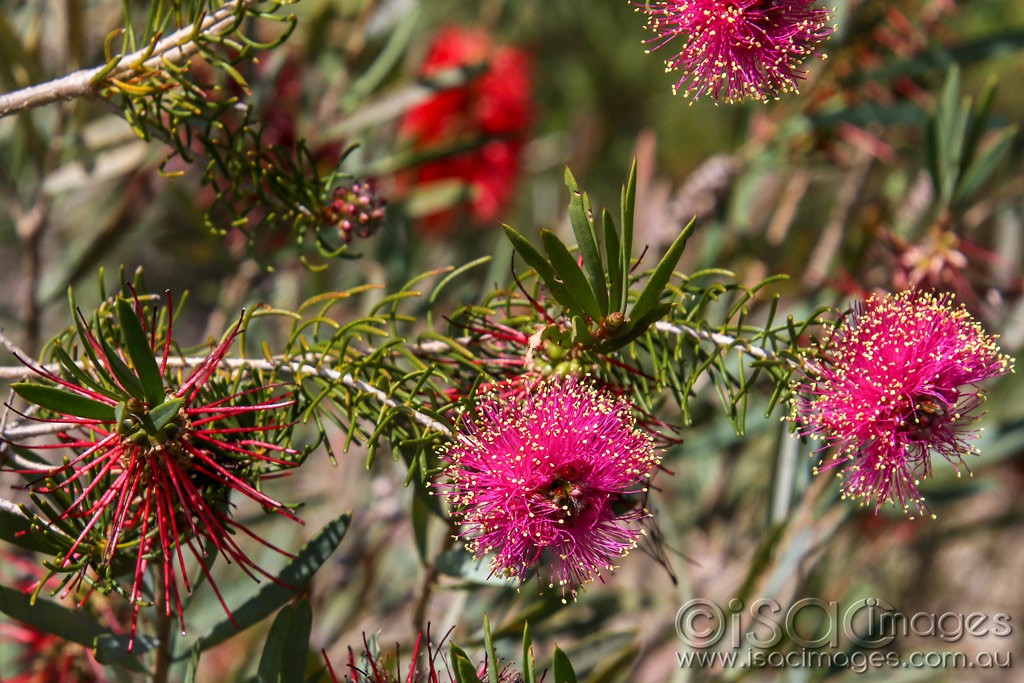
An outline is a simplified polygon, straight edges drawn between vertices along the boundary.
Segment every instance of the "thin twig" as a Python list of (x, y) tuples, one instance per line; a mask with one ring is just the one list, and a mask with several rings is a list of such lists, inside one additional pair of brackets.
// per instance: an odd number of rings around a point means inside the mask
[(0, 95), (0, 118), (55, 102), (93, 95), (105, 84), (115, 81), (128, 81), (137, 76), (162, 69), (166, 63), (180, 64), (200, 50), (196, 39), (201, 35), (218, 35), (234, 26), (240, 10), (257, 3), (253, 0), (234, 0), (204, 17), (200, 21), (180, 29), (167, 37), (119, 59), (119, 64), (101, 79), (96, 81), (107, 65), (81, 70), (57, 79)]
[[(249, 369), (267, 371), (287, 372), (297, 376), (314, 376), (338, 383), (373, 396), (382, 405), (407, 412), (414, 421), (424, 426), (450, 437), (453, 433), (448, 426), (439, 421), (389, 397), (385, 392), (364, 380), (358, 379), (349, 373), (344, 373), (328, 367), (319, 367), (301, 362), (286, 361), (280, 362), (239, 358), (221, 360), (223, 366), (233, 369)], [(3, 438), (10, 439), (54, 433), (67, 429), (67, 425), (59, 424), (33, 424), (29, 425), (11, 427), (2, 434)], [(28, 367), (0, 367), (0, 379), (23, 379), (39, 374)], [(206, 357), (169, 358), (167, 364), (170, 367), (195, 367), (206, 360)], [(36, 367), (51, 372), (58, 372), (60, 368), (55, 363)]]
[[(255, 370), (285, 372), (298, 376), (314, 376), (344, 385), (372, 396), (384, 406), (406, 412), (412, 420), (427, 428), (450, 437), (454, 434), (447, 425), (417, 410), (412, 406), (396, 401), (385, 392), (366, 381), (331, 368), (299, 361), (285, 360), (278, 361), (237, 358), (225, 358), (220, 362), (226, 367), (233, 369), (251, 369)], [(759, 360), (792, 362), (740, 338), (663, 321), (654, 324), (655, 329), (669, 334), (684, 335), (702, 341), (707, 341), (726, 349), (734, 348)], [(2, 436), (8, 440), (55, 433), (67, 428), (65, 424), (17, 424), (3, 431)], [(24, 366), (0, 367), (0, 379), (23, 379), (39, 374), (31, 368)], [(416, 352), (426, 354), (443, 352), (449, 346), (446, 342), (434, 340), (418, 344), (412, 349)], [(207, 357), (168, 358), (168, 367), (194, 367), (203, 362)], [(12, 351), (16, 349), (4, 335), (0, 332), (0, 344)], [(55, 363), (38, 367), (55, 374), (61, 369)], [(461, 339), (455, 343), (464, 343)]]
[(778, 356), (752, 344), (745, 340), (727, 335), (698, 329), (688, 326), (658, 320), (653, 326), (659, 331), (678, 335), (685, 335), (701, 341), (709, 341), (717, 346), (725, 348), (735, 348), (760, 360), (771, 361), (781, 360)]

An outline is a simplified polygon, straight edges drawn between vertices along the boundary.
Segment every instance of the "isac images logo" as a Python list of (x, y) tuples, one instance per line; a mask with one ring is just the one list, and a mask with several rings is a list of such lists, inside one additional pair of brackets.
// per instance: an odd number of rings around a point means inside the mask
[[(970, 638), (987, 638), (986, 644), (1001, 643), (1013, 633), (1011, 616), (1004, 613), (919, 612), (908, 614), (879, 598), (869, 598), (843, 603), (808, 597), (785, 607), (774, 599), (762, 598), (745, 605), (739, 598), (729, 601), (724, 607), (710, 600), (696, 599), (685, 603), (676, 614), (675, 627), (678, 637), (689, 649), (679, 653), (679, 666), (722, 667), (843, 667), (861, 673), (872, 668), (1008, 668), (1012, 665), (1011, 650), (965, 654), (952, 645)], [(896, 652), (898, 639), (910, 637), (932, 639), (943, 648), (928, 652)]]

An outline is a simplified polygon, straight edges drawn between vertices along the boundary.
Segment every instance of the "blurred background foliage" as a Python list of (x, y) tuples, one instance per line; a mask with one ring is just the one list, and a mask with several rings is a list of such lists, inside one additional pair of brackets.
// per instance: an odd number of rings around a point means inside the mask
[[(435, 32), (452, 24), (478, 28), (529, 55), (533, 111), (516, 191), (500, 219), (529, 236), (548, 226), (571, 242), (562, 177), (567, 164), (598, 204), (613, 206), (633, 156), (638, 162), (636, 239), (652, 265), (694, 214), (699, 220), (679, 270), (725, 267), (748, 286), (781, 272), (784, 313), (805, 317), (819, 306), (841, 306), (871, 290), (918, 286), (953, 291), (1014, 356), (1024, 344), (1022, 138), (1017, 134), (1024, 106), (1024, 4), (1018, 0), (840, 0), (826, 60), (811, 60), (801, 91), (766, 105), (719, 106), (672, 96), (661, 53), (645, 54), (643, 19), (628, 2), (580, 3), (543, 0), (304, 0), (279, 11), (297, 17), (294, 33), (280, 46), (236, 64), (251, 93), (249, 115), (272, 143), (287, 148), (304, 139), (314, 166), (326, 177), (343, 156), (342, 173), (373, 180), (389, 203), (386, 221), (375, 235), (349, 245), (362, 259), (323, 259), (281, 226), (263, 225), (250, 242), (214, 206), (212, 189), (201, 184), (202, 163), (168, 162), (165, 144), (141, 141), (108, 102), (83, 98), (0, 120), (0, 278), (0, 324), (31, 353), (66, 324), (65, 287), (74, 284), (87, 307), (97, 269), (142, 264), (150, 283), (191, 294), (178, 334), (189, 344), (220, 333), (243, 306), (261, 301), (292, 310), (314, 293), (383, 282), (391, 292), (420, 272), (492, 254), (495, 260), (448, 287), (441, 311), (465, 304), (487, 287), (508, 285), (511, 250), (496, 221), (477, 225), (464, 207), (453, 212), (444, 231), (424, 230), (424, 207), (451, 210), (452, 195), (409, 192), (401, 177), (419, 159), (398, 134), (399, 120), (424, 95), (417, 75)], [(658, 526), (625, 565), (566, 609), (557, 596), (501, 587), (454, 548), (425, 568), (408, 511), (432, 503), (402, 485), (405, 467), (381, 457), (369, 472), (362, 453), (310, 457), (302, 474), (280, 485), (285, 500), (303, 500), (307, 527), (313, 531), (346, 510), (354, 511), (346, 537), (308, 592), (314, 611), (311, 663), (322, 646), (338, 670), (368, 632), (407, 651), (424, 624), (480, 653), (486, 612), (499, 655), (515, 660), (527, 618), (540, 654), (559, 644), (583, 681), (845, 679), (853, 674), (839, 670), (689, 670), (677, 666), (676, 610), (687, 600), (772, 597), (784, 604), (806, 596), (842, 601), (873, 595), (912, 612), (1011, 613), (1015, 632), (1004, 639), (900, 639), (900, 650), (1023, 651), (1024, 475), (1024, 393), (1012, 375), (993, 387), (971, 478), (961, 481), (941, 466), (925, 490), (939, 519), (927, 522), (854, 508), (839, 498), (833, 481), (812, 479), (810, 446), (789, 438), (778, 414), (764, 415), (772, 386), (756, 394), (742, 438), (722, 416), (714, 392), (698, 390), (682, 443), (669, 449), (649, 503)], [(0, 13), (0, 85), (8, 91), (103, 62), (103, 39), (123, 21), (121, 2), (7, 2)], [(268, 622), (203, 655), (197, 680), (245, 680), (253, 674)], [(965, 680), (955, 671), (882, 670), (857, 680)], [(372, 291), (350, 298), (348, 314), (364, 315), (383, 293)], [(219, 604), (196, 599), (193, 622), (220, 619)], [(426, 536), (431, 549), (450, 547), (448, 530), (435, 523)], [(269, 519), (260, 530), (271, 542), (294, 531)], [(268, 39), (281, 28), (254, 23), (249, 33)], [(972, 680), (1009, 680), (1007, 672), (972, 672)], [(958, 124), (977, 142), (969, 149), (954, 141)], [(228, 601), (252, 588), (228, 583)]]

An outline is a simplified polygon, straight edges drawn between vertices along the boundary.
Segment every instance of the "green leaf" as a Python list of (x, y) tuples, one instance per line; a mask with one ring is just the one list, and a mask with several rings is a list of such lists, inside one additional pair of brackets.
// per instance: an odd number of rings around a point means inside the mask
[(565, 308), (578, 311), (582, 310), (580, 304), (576, 302), (569, 290), (556, 276), (555, 272), (551, 265), (537, 249), (525, 237), (509, 226), (503, 225), (506, 235), (516, 251), (527, 263), (530, 267), (534, 268), (545, 285), (560, 304)]
[(571, 322), (571, 341), (575, 344), (582, 344), (588, 346), (594, 342), (595, 338), (591, 332), (590, 327), (586, 319), (577, 315), (572, 317)]
[(961, 205), (970, 199), (985, 183), (991, 176), (1008, 151), (1017, 133), (1017, 126), (1011, 126), (1000, 131), (995, 141), (985, 149), (983, 153), (971, 163), (961, 178), (953, 198), (953, 204)]
[(191, 649), (185, 674), (184, 683), (197, 683), (197, 675), (201, 652), (202, 652), (201, 643), (197, 642)]
[(454, 671), (454, 676), (457, 683), (482, 683), (476, 672), (476, 668), (463, 649), (453, 643), (450, 646), (450, 656)]
[[(96, 638), (93, 644), (94, 655), (97, 662), (107, 665), (113, 664), (128, 667), (136, 671), (145, 672), (146, 668), (136, 659), (141, 655), (154, 649), (159, 643), (158, 639), (145, 636), (136, 636), (133, 644), (131, 635), (123, 635), (105, 634)], [(130, 643), (132, 647), (131, 652), (127, 651)]]
[(336, 549), (346, 534), (351, 518), (351, 513), (345, 513), (329, 523), (301, 549), (294, 559), (279, 573), (278, 578), (284, 585), (270, 583), (262, 586), (239, 607), (232, 610), (237, 626), (226, 618), (212, 627), (206, 634), (200, 637), (203, 650), (211, 648), (271, 615), (295, 596), (295, 591), (302, 588)]
[(576, 676), (570, 661), (563, 651), (556, 645), (554, 649), (552, 666), (554, 683), (576, 683)]
[(0, 500), (0, 538), (19, 547), (55, 556), (59, 551), (59, 547), (49, 541), (40, 533), (33, 533), (32, 528), (32, 521), (13, 504), (5, 500)]
[(637, 162), (634, 156), (628, 181), (622, 190), (621, 202), (620, 251), (620, 270), (622, 274), (620, 297), (622, 313), (628, 300), (629, 286), (629, 277), (632, 255), (637, 173)]
[(484, 640), (485, 654), (487, 661), (487, 667), (488, 683), (500, 683), (497, 665), (497, 655), (492, 639), (489, 619), (486, 613), (484, 615)]
[(485, 559), (476, 559), (463, 547), (455, 547), (439, 555), (435, 561), (435, 566), (438, 572), (447, 576), (451, 576), (473, 584), (492, 586), (501, 585), (511, 586), (515, 584), (515, 580), (508, 580), (499, 575), (492, 574), (489, 564)]
[(287, 683), (304, 679), (312, 622), (312, 612), (308, 599), (304, 599), (293, 605), (287, 605), (282, 608), (269, 630), (263, 652), (260, 660), (256, 679), (258, 683)]
[(524, 622), (522, 646), (522, 675), (524, 683), (537, 683), (536, 665), (532, 649), (532, 640), (530, 628), (528, 622)]
[(151, 427), (158, 432), (168, 425), (177, 416), (184, 402), (183, 398), (176, 398), (164, 402), (157, 405), (148, 412), (148, 416), (151, 422)]
[[(543, 244), (558, 277), (562, 280), (580, 306), (573, 312), (584, 313), (595, 321), (603, 318), (603, 314), (592, 289), (576, 259), (552, 231), (543, 228), (540, 232)], [(560, 301), (565, 308), (570, 308), (566, 302)]]
[(589, 213), (589, 201), (586, 195), (581, 193), (576, 181), (568, 167), (565, 172), (565, 183), (570, 192), (569, 215), (572, 228), (579, 248), (592, 290), (596, 298), (602, 318), (609, 310), (609, 301), (603, 263), (594, 223)]
[(78, 310), (74, 299), (73, 288), (69, 287), (68, 292), (69, 305), (71, 310), (72, 317), (74, 318), (77, 335), (86, 354), (92, 362), (96, 372), (104, 379), (110, 380), (110, 376), (106, 371), (105, 367), (101, 362), (93, 346), (89, 341), (91, 337), (90, 333), (86, 327), (84, 319)]
[(939, 199), (945, 205), (950, 202), (961, 168), (961, 160), (969, 110), (969, 103), (960, 99), (960, 69), (955, 66), (949, 70), (935, 115), (935, 124)]
[(118, 320), (125, 340), (125, 346), (142, 386), (147, 404), (154, 406), (164, 401), (164, 383), (149, 340), (132, 304), (122, 298), (118, 298), (116, 303)]
[(964, 168), (972, 162), (982, 139), (988, 128), (988, 120), (996, 91), (997, 83), (995, 77), (990, 77), (986, 83), (985, 87), (968, 123), (967, 133), (963, 147), (963, 164)]
[(108, 387), (94, 379), (87, 373), (81, 369), (78, 365), (60, 345), (58, 342), (53, 347), (53, 353), (57, 358), (61, 365), (79, 384), (116, 401), (119, 401), (124, 397)]
[(12, 385), (12, 389), (20, 396), (30, 403), (39, 406), (56, 413), (88, 419), (111, 422), (115, 420), (114, 407), (87, 397), (72, 393), (51, 386), (26, 382), (20, 382)]
[(427, 496), (420, 487), (416, 486), (413, 493), (411, 519), (415, 543), (421, 562), (426, 563), (428, 555), (428, 540), (429, 522), (432, 515), (430, 508), (426, 500)]
[(643, 318), (660, 299), (681, 257), (687, 241), (694, 231), (697, 218), (693, 218), (683, 229), (650, 276), (645, 286), (630, 312), (630, 320)]
[(621, 259), (619, 240), (612, 216), (608, 211), (604, 210), (602, 214), (603, 229), (608, 271), (608, 288), (610, 297), (609, 308), (610, 312), (624, 312), (625, 305), (624, 292), (622, 285), (623, 280), (626, 276)]
[(101, 636), (112, 634), (83, 609), (70, 609), (50, 600), (39, 598), (32, 604), (30, 595), (16, 589), (0, 585), (0, 611), (23, 623), (68, 641), (92, 648), (95, 641)]
[(103, 338), (99, 338), (99, 342), (110, 368), (121, 387), (130, 395), (140, 401), (146, 401), (146, 395), (139, 378), (133, 370), (122, 360), (118, 354)]

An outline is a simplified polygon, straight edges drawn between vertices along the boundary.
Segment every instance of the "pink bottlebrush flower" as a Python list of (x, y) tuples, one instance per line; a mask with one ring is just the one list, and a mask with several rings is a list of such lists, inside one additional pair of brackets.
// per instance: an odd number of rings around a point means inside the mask
[(547, 562), (550, 582), (575, 597), (579, 586), (590, 581), (635, 547), (641, 531), (635, 524), (648, 514), (634, 505), (618, 506), (628, 494), (642, 493), (659, 459), (652, 437), (637, 428), (629, 401), (597, 388), (589, 379), (554, 377), (538, 383), (519, 395), (492, 393), (481, 398), (471, 419), (442, 453), (448, 464), (445, 483), (439, 484), (462, 527), (462, 537), (471, 539), (466, 547), (478, 558), (494, 552), (491, 573), (523, 579), (531, 568)]
[[(27, 383), (14, 388), (30, 401), (36, 396), (48, 411), (43, 421), (66, 426), (56, 443), (30, 446), (34, 449), (70, 449), (72, 454), (63, 465), (51, 468), (31, 488), (51, 524), (67, 531), (73, 540), (55, 564), (64, 577), (64, 596), (78, 589), (91, 568), (102, 585), (130, 562), (132, 581), (126, 594), (133, 607), (131, 631), (134, 640), (139, 608), (152, 602), (146, 595), (145, 578), (151, 565), (160, 571), (153, 589), (166, 615), (176, 614), (184, 632), (182, 596), (192, 591), (185, 551), (194, 558), (230, 617), (230, 613), (210, 575), (211, 551), (215, 551), (255, 580), (257, 573), (277, 582), (251, 560), (233, 536), (238, 531), (286, 555), (231, 518), (230, 491), (234, 491), (289, 519), (302, 523), (286, 506), (259, 490), (260, 479), (296, 465), (298, 452), (275, 441), (273, 434), (288, 427), (277, 416), (295, 403), (290, 390), (271, 396), (280, 385), (238, 387), (218, 376), (218, 369), (241, 329), (241, 320), (177, 388), (161, 388), (173, 374), (168, 369), (171, 329), (167, 328), (158, 364), (152, 356), (143, 364), (137, 346), (124, 354), (83, 324), (79, 329), (82, 343), (91, 348), (98, 375), (86, 381), (83, 369), (71, 380), (34, 365), (33, 371), (59, 388), (65, 397), (58, 402)], [(155, 331), (144, 332), (147, 318), (137, 300), (134, 309), (138, 334), (145, 334), (154, 355), (160, 345)], [(120, 326), (128, 326), (130, 314), (121, 301)], [(126, 592), (116, 581), (110, 588)], [(67, 412), (49, 406), (68, 405)]]
[(672, 89), (682, 91), (695, 100), (709, 93), (716, 101), (736, 102), (748, 97), (763, 101), (787, 91), (796, 90), (796, 81), (805, 77), (798, 65), (815, 51), (815, 46), (832, 33), (833, 28), (827, 25), (830, 16), (827, 10), (813, 7), (814, 0), (668, 0), (638, 5), (639, 10), (648, 15), (647, 27), (658, 36), (650, 41), (658, 50), (684, 35), (686, 41), (679, 52), (666, 60), (666, 71), (682, 71), (683, 75)]
[(797, 382), (793, 417), (799, 424), (798, 433), (825, 440), (837, 453), (818, 470), (838, 469), (844, 498), (860, 498), (865, 506), (874, 501), (876, 514), (886, 501), (923, 513), (926, 509), (917, 485), (931, 471), (931, 453), (936, 452), (956, 467), (963, 463), (963, 455), (977, 451), (967, 443), (975, 434), (964, 427), (978, 418), (975, 412), (985, 398), (977, 383), (1012, 371), (1012, 359), (999, 353), (994, 337), (987, 335), (963, 307), (952, 308), (952, 296), (911, 291), (870, 297), (839, 328), (822, 361), (812, 366), (809, 376)]

